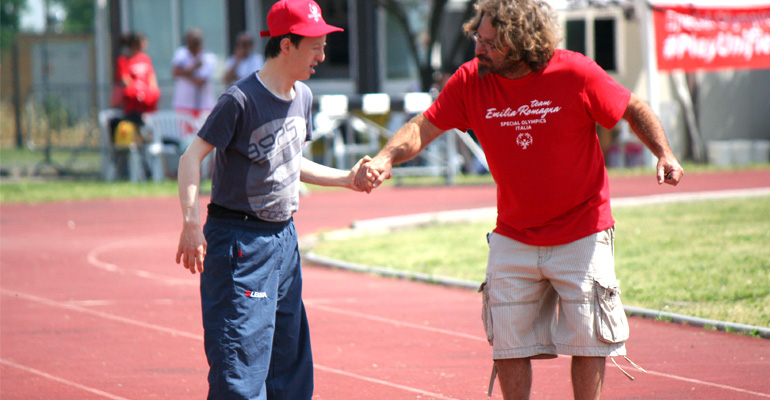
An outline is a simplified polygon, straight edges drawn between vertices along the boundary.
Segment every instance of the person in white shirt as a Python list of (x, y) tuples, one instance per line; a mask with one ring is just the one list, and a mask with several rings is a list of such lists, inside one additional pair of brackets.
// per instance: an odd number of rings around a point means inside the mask
[(197, 118), (202, 114), (211, 110), (215, 104), (216, 99), (213, 90), (212, 78), (217, 64), (216, 55), (203, 51), (203, 37), (200, 29), (191, 29), (185, 33), (185, 46), (177, 49), (172, 60), (173, 75), (176, 80), (173, 101), (173, 107), (177, 112), (188, 113)]
[(226, 60), (224, 80), (228, 86), (262, 68), (264, 61), (264, 57), (260, 54), (252, 52), (254, 45), (254, 41), (251, 35), (245, 32), (238, 35), (235, 48), (232, 55)]

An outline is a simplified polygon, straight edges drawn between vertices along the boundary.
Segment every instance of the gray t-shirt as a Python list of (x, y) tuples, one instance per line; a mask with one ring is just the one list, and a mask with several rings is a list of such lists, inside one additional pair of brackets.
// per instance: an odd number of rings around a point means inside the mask
[(292, 102), (280, 99), (267, 90), (256, 74), (240, 80), (220, 96), (216, 105), (198, 134), (203, 139), (217, 148), (213, 173), (211, 202), (220, 206), (254, 215), (263, 220), (278, 222), (289, 220), (298, 209), (300, 166), (304, 144), (311, 139), (312, 130), (311, 117), (312, 93), (304, 83), (297, 81), (294, 87), (296, 94)]

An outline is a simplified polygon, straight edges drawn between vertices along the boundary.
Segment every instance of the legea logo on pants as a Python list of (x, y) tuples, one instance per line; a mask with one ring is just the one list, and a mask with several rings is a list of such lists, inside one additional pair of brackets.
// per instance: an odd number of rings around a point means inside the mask
[(257, 298), (267, 298), (267, 293), (265, 292), (250, 291), (246, 290), (245, 293), (246, 297)]

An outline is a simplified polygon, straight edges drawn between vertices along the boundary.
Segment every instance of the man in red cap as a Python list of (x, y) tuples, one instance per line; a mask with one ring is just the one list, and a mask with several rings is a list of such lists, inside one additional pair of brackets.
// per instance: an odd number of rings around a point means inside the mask
[[(302, 279), (296, 232), (292, 217), (298, 207), (300, 182), (355, 189), (354, 178), (364, 159), (347, 172), (319, 165), (302, 157), (302, 148), (311, 137), (311, 90), (301, 81), (310, 78), (318, 64), (324, 61), (326, 34), (343, 30), (326, 24), (316, 3), (310, 0), (281, 0), (274, 5), (267, 16), (268, 30), (262, 34), (270, 37), (265, 49), (266, 61), (262, 69), (233, 85), (221, 96), (201, 130), (180, 160), (178, 181), (183, 220), (176, 260), (192, 273), (199, 272), (204, 331), (204, 345), (210, 367), (208, 399), (289, 399), (294, 400), (311, 399), (313, 391), (313, 367), (307, 320), (301, 296)], [(201, 230), (198, 201), (201, 161), (216, 147), (210, 202), (205, 227)]]

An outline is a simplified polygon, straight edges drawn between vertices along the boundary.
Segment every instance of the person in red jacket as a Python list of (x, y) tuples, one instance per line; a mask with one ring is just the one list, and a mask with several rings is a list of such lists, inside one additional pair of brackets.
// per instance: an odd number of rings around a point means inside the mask
[(123, 105), (125, 117), (138, 125), (143, 125), (142, 118), (144, 113), (156, 111), (160, 95), (157, 79), (151, 59), (146, 53), (147, 41), (145, 35), (138, 33), (127, 34), (126, 41), (128, 51), (123, 62), (119, 64), (119, 77), (124, 86)]

